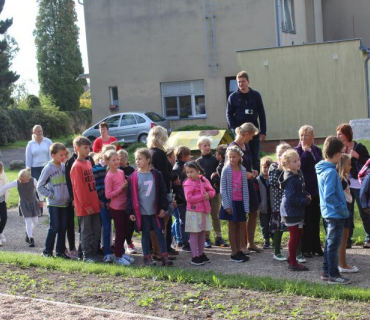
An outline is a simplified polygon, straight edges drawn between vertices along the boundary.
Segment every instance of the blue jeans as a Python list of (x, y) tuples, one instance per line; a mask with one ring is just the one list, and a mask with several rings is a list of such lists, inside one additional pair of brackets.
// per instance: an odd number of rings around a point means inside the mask
[(189, 239), (190, 237), (189, 233), (185, 232), (186, 213), (186, 205), (180, 205), (182, 206), (178, 206), (178, 208), (180, 219), (180, 228), (181, 232), (182, 244), (185, 245), (189, 243)]
[(351, 212), (353, 213), (351, 217), (352, 221), (350, 223), (349, 230), (349, 234), (347, 242), (348, 244), (352, 244), (352, 240), (351, 239), (353, 234), (354, 224), (354, 211), (355, 201), (359, 210), (360, 216), (362, 220), (366, 236), (365, 237), (365, 242), (369, 242), (370, 240), (370, 214), (365, 213), (361, 205), (360, 200), (360, 189), (350, 188), (353, 200), (350, 206)]
[(144, 257), (150, 254), (150, 238), (151, 240), (150, 232), (153, 230), (155, 233), (160, 250), (161, 254), (166, 253), (167, 251), (166, 243), (165, 239), (164, 230), (161, 230), (158, 225), (156, 219), (156, 214), (148, 216), (149, 215), (143, 215), (141, 216), (142, 222), (141, 220), (142, 244), (142, 248)]
[(252, 166), (254, 170), (260, 171), (260, 148), (259, 133), (257, 136), (256, 134), (250, 142), (249, 141), (249, 146), (252, 158)]
[(180, 217), (178, 208), (174, 208), (173, 215), (175, 219), (172, 225), (171, 233), (171, 237), (173, 238), (176, 237), (177, 244), (181, 242), (181, 238), (180, 221)]
[(45, 244), (44, 253), (49, 254), (53, 252), (55, 239), (58, 234), (56, 248), (56, 253), (60, 254), (65, 253), (65, 248), (66, 250), (65, 243), (68, 213), (68, 209), (65, 207), (60, 207), (48, 206), (49, 216), (49, 229), (47, 235)]
[(111, 221), (112, 219), (109, 210), (108, 211), (105, 204), (104, 208), (100, 208), (100, 215), (103, 231), (103, 247), (104, 255), (110, 255), (111, 253)]
[(338, 268), (338, 252), (341, 242), (344, 227), (345, 219), (325, 219), (326, 226), (326, 239), (324, 251), (324, 256), (323, 269), (324, 275), (329, 275), (330, 278), (334, 278), (340, 276)]

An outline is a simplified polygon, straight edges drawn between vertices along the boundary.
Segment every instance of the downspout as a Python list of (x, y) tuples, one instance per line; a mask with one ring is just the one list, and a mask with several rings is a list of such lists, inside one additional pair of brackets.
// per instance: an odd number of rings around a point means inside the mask
[(78, 0), (78, 2), (80, 5), (84, 5), (84, 4), (82, 0)]
[(369, 67), (368, 63), (370, 58), (370, 49), (366, 49), (367, 56), (365, 60), (365, 76), (366, 80), (367, 98), (367, 104), (368, 114), (368, 118), (370, 118), (370, 94), (369, 77)]
[(280, 48), (281, 44), (281, 26), (280, 9), (280, 0), (275, 0), (276, 8), (276, 15), (277, 27), (277, 31), (278, 45)]

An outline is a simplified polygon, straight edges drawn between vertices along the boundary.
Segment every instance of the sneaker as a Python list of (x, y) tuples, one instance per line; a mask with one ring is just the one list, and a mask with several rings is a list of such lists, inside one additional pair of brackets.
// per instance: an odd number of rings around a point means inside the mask
[(348, 269), (342, 268), (338, 266), (338, 269), (340, 273), (357, 273), (358, 271), (358, 270), (357, 266), (353, 266), (352, 268)]
[(237, 254), (238, 256), (242, 258), (244, 262), (248, 261), (250, 258), (241, 251), (240, 250)]
[(162, 264), (162, 266), (173, 266), (173, 262), (171, 261), (170, 261), (168, 253), (163, 253), (161, 258)]
[(29, 247), (35, 247), (35, 245), (34, 238), (29, 238)]
[(26, 232), (25, 242), (29, 243), (29, 238)]
[(123, 257), (119, 258), (118, 257), (115, 261), (116, 264), (124, 266), (130, 266), (130, 262)]
[(192, 257), (191, 264), (194, 265), (198, 265), (196, 266), (204, 265), (205, 262), (198, 256), (193, 258)]
[(204, 253), (200, 256), (199, 257), (202, 261), (206, 263), (210, 263), (211, 261)]
[(237, 252), (236, 254), (230, 256), (230, 261), (233, 262), (240, 263), (244, 262), (243, 256), (242, 258)]
[(280, 254), (276, 255), (274, 253), (273, 259), (279, 261), (287, 261), (287, 257), (284, 256)]
[(204, 247), (207, 248), (212, 248), (212, 243), (210, 239), (206, 239), (205, 242)]
[(296, 258), (297, 262), (301, 263), (305, 263), (306, 261), (306, 260), (302, 255), (298, 255)]
[(179, 255), (179, 252), (176, 250), (172, 248), (169, 250), (168, 249), (168, 254), (173, 256), (178, 255)]
[(6, 238), (2, 232), (0, 235), (0, 239), (2, 243), (6, 243), (7, 242)]
[(184, 245), (183, 245), (181, 249), (181, 251), (186, 252), (191, 252), (191, 249), (189, 244), (188, 243)]
[(70, 251), (66, 254), (72, 259), (76, 259), (78, 258), (78, 254), (77, 250), (73, 250), (71, 251)]
[(133, 243), (132, 243), (128, 245), (127, 248), (128, 253), (132, 254), (136, 254), (137, 252), (137, 250)]
[(43, 252), (42, 251), (41, 256), (48, 258), (53, 257), (53, 254), (49, 252)]
[(294, 265), (289, 264), (288, 269), (288, 270), (293, 271), (308, 271), (308, 268), (300, 264)]
[(126, 254), (123, 254), (122, 258), (126, 259), (130, 264), (134, 263), (135, 262), (134, 258), (133, 258)]
[(270, 249), (271, 247), (269, 241), (265, 241), (263, 245), (263, 249)]
[(152, 260), (152, 259), (151, 255), (147, 255), (149, 256), (144, 257), (144, 266), (156, 266), (156, 262)]
[(345, 285), (350, 283), (351, 281), (350, 279), (344, 278), (340, 276), (336, 277), (333, 278), (329, 277), (328, 282), (328, 284), (338, 284)]
[(109, 254), (107, 255), (105, 255), (103, 259), (103, 262), (106, 263), (113, 263), (113, 260), (111, 255)]
[(83, 258), (83, 262), (88, 263), (97, 263), (98, 261), (94, 258)]
[(321, 277), (320, 275), (321, 280), (326, 281), (330, 280), (329, 279), (329, 275), (324, 273), (321, 273)]
[(223, 247), (227, 247), (229, 246), (225, 240), (221, 237), (217, 237), (215, 241), (215, 246)]
[(57, 252), (56, 257), (66, 259), (68, 260), (71, 259), (69, 256), (64, 253), (58, 253)]
[(183, 245), (183, 243), (182, 242), (178, 242), (175, 248), (175, 249), (180, 250), (182, 249)]

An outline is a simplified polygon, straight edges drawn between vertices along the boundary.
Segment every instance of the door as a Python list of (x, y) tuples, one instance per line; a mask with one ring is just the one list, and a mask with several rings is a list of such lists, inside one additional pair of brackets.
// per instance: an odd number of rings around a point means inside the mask
[(123, 114), (121, 120), (119, 129), (121, 138), (124, 138), (125, 142), (130, 143), (136, 142), (137, 141), (136, 137), (137, 133), (137, 125), (135, 117), (133, 114)]
[(105, 122), (108, 124), (109, 128), (109, 135), (114, 136), (119, 142), (120, 138), (119, 127), (121, 115), (115, 115), (106, 119)]

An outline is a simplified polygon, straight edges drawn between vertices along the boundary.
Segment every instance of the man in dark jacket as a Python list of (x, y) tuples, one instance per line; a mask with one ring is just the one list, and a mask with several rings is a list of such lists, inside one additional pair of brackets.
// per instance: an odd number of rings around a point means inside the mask
[(253, 163), (253, 169), (259, 171), (260, 167), (259, 158), (259, 141), (265, 141), (266, 137), (266, 119), (265, 112), (261, 96), (258, 92), (249, 87), (249, 75), (244, 71), (242, 71), (237, 74), (236, 78), (238, 86), (238, 90), (232, 93), (228, 98), (226, 110), (226, 116), (229, 127), (234, 131), (238, 127), (247, 122), (253, 123), (256, 127), (260, 129), (260, 134), (255, 136), (249, 143), (250, 150), (252, 155)]

